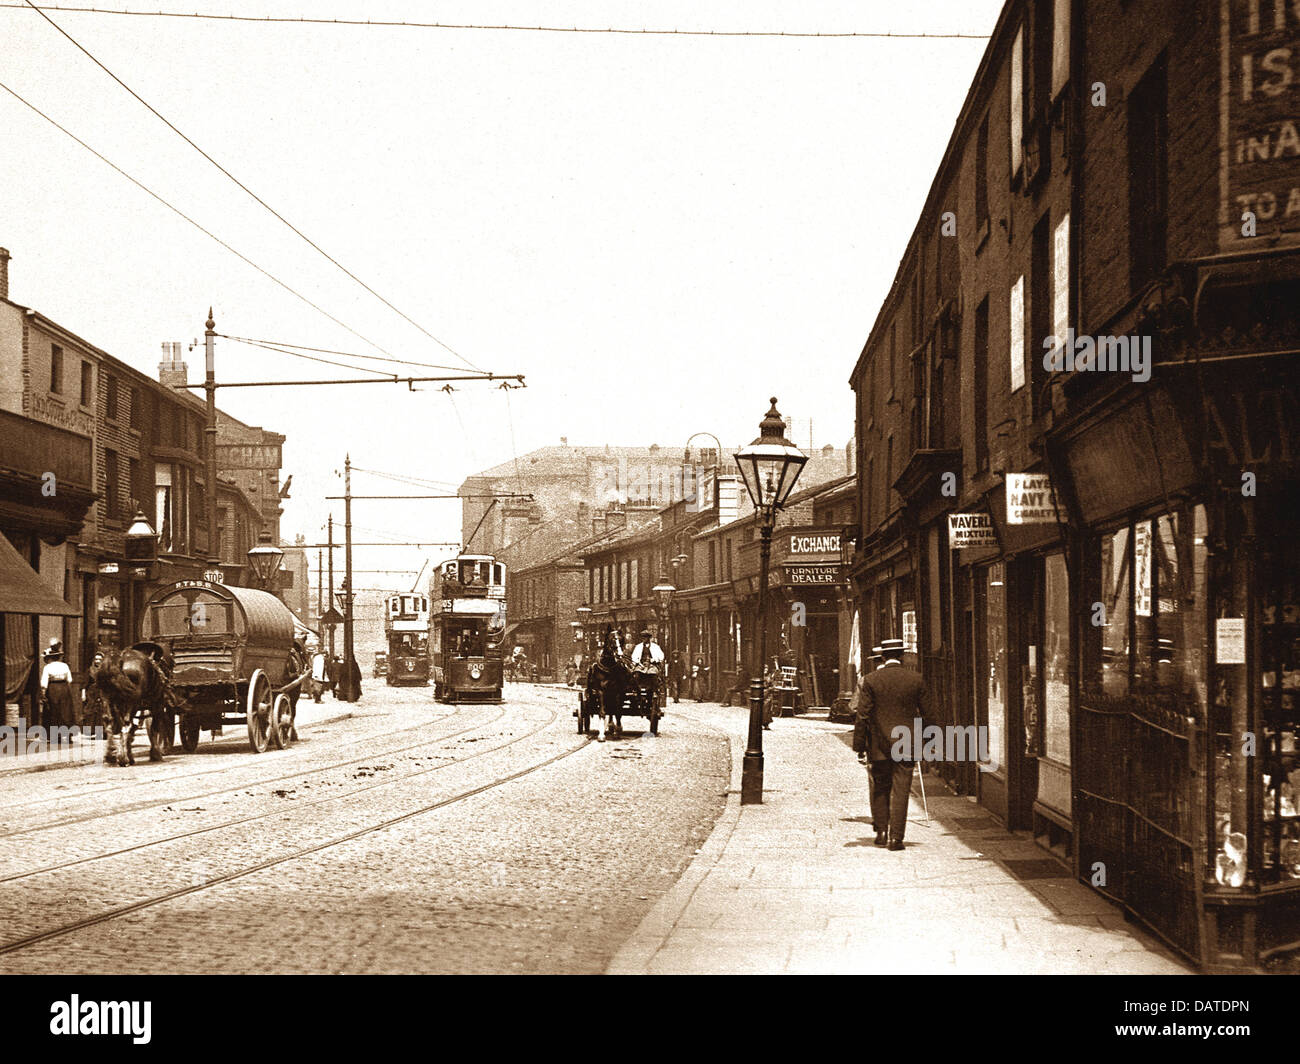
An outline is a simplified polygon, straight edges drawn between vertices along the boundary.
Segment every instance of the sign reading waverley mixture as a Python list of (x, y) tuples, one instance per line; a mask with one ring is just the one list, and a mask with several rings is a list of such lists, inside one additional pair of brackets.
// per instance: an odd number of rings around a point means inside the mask
[(1033, 473), (1010, 473), (1006, 485), (1007, 521), (1009, 525), (1056, 523), (1057, 519), (1056, 502), (1048, 474)]
[(955, 513), (948, 515), (950, 547), (954, 549), (997, 547), (998, 543), (990, 513)]
[(1226, 251), (1251, 246), (1257, 238), (1280, 236), (1282, 245), (1300, 244), (1300, 6), (1291, 0), (1221, 0), (1222, 82), (1220, 88), (1220, 248)]

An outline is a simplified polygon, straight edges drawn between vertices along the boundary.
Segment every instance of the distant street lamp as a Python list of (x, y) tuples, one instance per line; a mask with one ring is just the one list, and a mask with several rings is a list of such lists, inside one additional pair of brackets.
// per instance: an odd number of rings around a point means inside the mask
[(663, 579), (651, 589), (656, 598), (661, 648), (664, 641), (664, 635), (667, 625), (669, 606), (672, 598), (676, 591), (675, 586)]
[(590, 640), (589, 621), (592, 610), (591, 606), (584, 603), (576, 608), (582, 633), (584, 663), (590, 664)]
[(274, 544), (269, 530), (263, 529), (258, 538), (258, 544), (247, 552), (247, 559), (258, 588), (274, 593), (274, 580), (284, 556), (284, 551)]
[(752, 682), (748, 742), (742, 763), (741, 804), (758, 804), (762, 802), (764, 762), (762, 744), (762, 712), (765, 696), (763, 674), (766, 664), (766, 601), (772, 532), (777, 512), (787, 501), (808, 458), (784, 436), (785, 424), (776, 407), (777, 400), (773, 396), (770, 409), (760, 424), (760, 436), (734, 456), (754, 506), (761, 533), (761, 557), (758, 603), (760, 642), (757, 680)]

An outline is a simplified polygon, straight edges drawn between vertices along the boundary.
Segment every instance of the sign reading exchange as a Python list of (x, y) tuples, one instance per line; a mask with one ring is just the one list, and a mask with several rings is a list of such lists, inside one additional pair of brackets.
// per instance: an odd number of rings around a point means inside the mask
[(788, 537), (787, 555), (832, 555), (838, 558), (840, 551), (840, 532), (817, 532), (791, 533)]
[(991, 516), (984, 513), (954, 513), (948, 515), (950, 547), (954, 549), (997, 547), (998, 543)]
[(1057, 522), (1057, 510), (1055, 498), (1048, 474), (1026, 473), (1012, 473), (1008, 475), (1006, 488), (1007, 520), (1008, 525), (1052, 523)]
[(1300, 244), (1300, 6), (1292, 0), (1221, 0), (1220, 169), (1220, 249), (1233, 250), (1252, 244), (1255, 236), (1279, 237), (1283, 245)]

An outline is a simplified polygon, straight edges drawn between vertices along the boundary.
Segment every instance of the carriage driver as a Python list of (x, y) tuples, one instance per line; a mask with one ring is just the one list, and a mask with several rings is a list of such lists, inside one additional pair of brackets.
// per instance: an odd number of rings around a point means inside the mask
[(631, 659), (634, 665), (659, 666), (665, 661), (665, 654), (654, 640), (649, 630), (641, 630), (641, 642), (632, 650)]

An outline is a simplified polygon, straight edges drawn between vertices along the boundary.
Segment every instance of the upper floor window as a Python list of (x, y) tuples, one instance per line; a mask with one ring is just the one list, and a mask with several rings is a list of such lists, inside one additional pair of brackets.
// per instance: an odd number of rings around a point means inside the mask
[(1017, 32), (1012, 47), (1010, 77), (1010, 173), (1013, 181), (1019, 176), (1023, 162), (1023, 126), (1025, 102), (1024, 89), (1024, 31), (1023, 26)]
[(60, 395), (63, 391), (63, 349), (57, 345), (51, 345), (51, 359), (50, 392)]
[(117, 380), (114, 376), (108, 375), (106, 383), (106, 417), (110, 420), (117, 420), (118, 416), (118, 384)]
[(131, 428), (138, 429), (142, 428), (143, 420), (141, 406), (141, 393), (139, 388), (132, 386), (129, 390), (129, 401), (130, 405), (129, 416), (129, 423)]
[(975, 171), (975, 216), (977, 230), (981, 230), (988, 225), (989, 217), (988, 189), (987, 185), (989, 127), (987, 113), (981, 124), (977, 138)]
[(1163, 53), (1152, 65), (1130, 94), (1127, 101), (1129, 190), (1130, 289), (1135, 292), (1159, 275), (1166, 265), (1167, 219), (1167, 164), (1168, 146), (1166, 61)]
[(896, 320), (891, 321), (889, 337), (888, 384), (888, 398), (893, 398), (895, 393), (896, 355)]
[(1009, 304), (1009, 329), (1010, 390), (1014, 392), (1025, 384), (1024, 332), (1025, 320), (1025, 277), (1021, 275), (1011, 289)]
[(1070, 33), (1071, 5), (1070, 0), (1055, 0), (1053, 31), (1051, 97), (1055, 101), (1069, 80), (1070, 62)]
[(93, 368), (91, 363), (82, 361), (80, 372), (80, 403), (83, 407), (92, 405), (93, 385)]
[(977, 307), (974, 320), (973, 366), (974, 394), (974, 432), (975, 462), (977, 470), (988, 469), (989, 461), (987, 432), (988, 428), (988, 346), (989, 324), (989, 299), (987, 294)]

